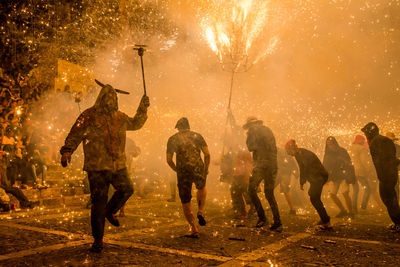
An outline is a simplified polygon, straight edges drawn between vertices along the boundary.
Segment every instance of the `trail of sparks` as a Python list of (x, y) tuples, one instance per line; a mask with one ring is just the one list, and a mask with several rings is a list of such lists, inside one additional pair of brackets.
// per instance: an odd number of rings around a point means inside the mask
[(271, 14), (269, 6), (270, 1), (260, 0), (213, 0), (211, 5), (201, 23), (203, 34), (211, 49), (217, 56), (220, 63), (229, 70), (235, 72), (247, 71), (250, 67), (258, 62), (267, 55), (273, 53), (278, 43), (278, 36), (273, 34), (269, 20)]

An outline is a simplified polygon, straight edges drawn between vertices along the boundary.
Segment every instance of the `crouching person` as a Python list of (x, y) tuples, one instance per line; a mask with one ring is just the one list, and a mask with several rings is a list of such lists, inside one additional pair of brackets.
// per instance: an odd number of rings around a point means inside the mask
[(324, 184), (328, 181), (328, 174), (318, 157), (312, 152), (303, 148), (299, 148), (294, 140), (289, 140), (285, 146), (286, 152), (290, 155), (295, 157), (299, 167), (300, 171), (300, 187), (303, 191), (303, 187), (307, 180), (310, 184), (309, 193), (311, 203), (317, 211), (319, 215), (321, 220), (318, 225), (321, 230), (328, 230), (332, 229), (330, 218), (327, 213), (325, 208), (321, 200), (321, 195)]
[[(60, 152), (62, 156), (61, 161), (62, 166), (66, 167), (71, 160), (71, 155), (82, 141), (83, 145), (84, 155), (84, 170), (87, 171), (90, 188), (92, 205), (91, 210), (91, 218), (92, 234), (95, 239), (90, 251), (98, 253), (102, 251), (105, 220), (106, 218), (113, 226), (119, 226), (119, 222), (115, 216), (117, 212), (125, 203), (133, 193), (133, 185), (127, 173), (125, 149), (126, 137), (126, 131), (138, 130), (142, 127), (147, 119), (147, 109), (150, 103), (148, 96), (143, 96), (135, 116), (131, 117), (118, 110), (117, 93), (128, 93), (114, 88), (110, 85), (104, 85), (96, 81), (102, 88), (96, 101), (94, 106), (84, 111), (78, 118), (67, 137), (65, 143)], [(112, 197), (108, 202), (108, 192), (110, 183), (116, 189)]]

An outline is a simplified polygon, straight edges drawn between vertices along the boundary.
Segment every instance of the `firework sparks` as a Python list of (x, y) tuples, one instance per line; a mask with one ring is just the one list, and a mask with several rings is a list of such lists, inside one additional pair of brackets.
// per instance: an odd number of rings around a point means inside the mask
[(201, 24), (204, 37), (207, 41), (211, 49), (217, 56), (219, 61), (225, 69), (235, 72), (247, 71), (252, 66), (269, 54), (273, 53), (278, 43), (278, 37), (274, 32), (272, 25), (270, 24), (271, 12), (269, 5), (269, 1), (261, 0), (214, 0), (207, 11), (207, 15), (202, 19)]

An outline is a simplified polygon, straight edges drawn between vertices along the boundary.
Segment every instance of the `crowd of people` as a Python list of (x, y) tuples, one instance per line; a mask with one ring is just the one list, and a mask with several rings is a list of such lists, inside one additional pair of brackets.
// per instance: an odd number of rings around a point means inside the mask
[[(340, 211), (335, 217), (355, 217), (360, 210), (366, 210), (371, 196), (379, 205), (385, 204), (393, 224), (390, 229), (400, 232), (400, 210), (398, 200), (398, 167), (400, 150), (393, 133), (380, 136), (378, 126), (371, 122), (362, 129), (365, 135), (357, 135), (348, 151), (332, 135), (326, 139), (324, 156), (322, 161), (310, 150), (299, 148), (295, 140), (289, 140), (284, 147), (278, 148), (272, 131), (255, 117), (249, 117), (243, 126), (238, 126), (230, 111), (227, 120), (231, 126), (225, 135), (223, 156), (220, 164), (222, 173), (221, 180), (230, 184), (233, 209), (238, 219), (243, 219), (250, 213), (255, 212), (259, 219), (255, 227), (268, 226), (268, 219), (259, 198), (260, 184), (264, 183), (264, 193), (273, 214), (273, 223), (268, 227), (273, 231), (282, 232), (282, 225), (279, 208), (273, 191), (279, 186), (288, 204), (290, 214), (295, 215), (300, 198), (294, 196), (293, 180), (298, 179), (300, 191), (309, 182), (308, 194), (312, 205), (320, 216), (318, 227), (322, 230), (332, 229), (329, 216), (321, 199), (324, 186), (330, 182), (329, 196)], [(126, 138), (126, 131), (139, 130), (147, 121), (147, 110), (150, 104), (148, 97), (144, 94), (134, 117), (130, 117), (118, 110), (117, 93), (128, 93), (100, 83), (102, 88), (93, 106), (82, 112), (72, 127), (60, 151), (62, 167), (66, 167), (71, 161), (71, 156), (83, 142), (84, 160), (84, 169), (87, 173), (91, 194), (91, 214), (92, 232), (95, 240), (91, 249), (99, 253), (103, 247), (104, 223), (106, 218), (113, 226), (120, 226), (116, 215), (133, 193), (130, 162), (141, 153), (137, 146)], [(55, 117), (52, 121), (46, 120), (45, 102), (39, 103), (45, 96), (54, 107), (55, 99), (61, 96), (78, 103), (67, 90), (45, 95), (42, 91), (33, 88), (29, 80), (18, 77), (17, 83), (4, 74), (1, 79), (1, 99), (2, 103), (1, 122), (1, 187), (6, 193), (13, 194), (20, 202), (21, 207), (30, 208), (38, 204), (28, 200), (20, 189), (31, 185), (37, 188), (46, 188), (46, 172), (48, 164), (60, 160), (57, 150), (61, 133), (55, 123), (66, 123), (59, 118), (70, 118), (72, 106), (63, 109), (64, 114)], [(206, 199), (206, 180), (210, 163), (210, 153), (205, 139), (198, 133), (191, 131), (188, 119), (183, 117), (176, 124), (177, 133), (169, 138), (167, 145), (167, 163), (177, 174), (177, 186), (184, 214), (191, 228), (188, 237), (199, 238), (199, 232), (191, 206), (192, 183), (197, 187), (198, 225), (206, 225), (204, 210)], [(108, 200), (109, 184), (116, 188), (113, 196)], [(9, 210), (9, 206), (0, 200), (0, 209)], [(361, 204), (357, 203), (361, 187), (363, 191)], [(344, 205), (339, 194), (342, 187)], [(49, 123), (49, 127), (43, 127), (43, 122)], [(170, 201), (175, 201), (174, 193)]]
[[(0, 209), (7, 211), (16, 205), (6, 203), (7, 197), (5, 193), (12, 194), (18, 199), (21, 208), (31, 208), (39, 204), (36, 202), (32, 202), (28, 200), (20, 189), (27, 189), (31, 188), (44, 189), (48, 188), (46, 181), (47, 170), (48, 166), (58, 161), (59, 157), (57, 139), (62, 139), (62, 132), (58, 130), (54, 122), (60, 119), (46, 108), (46, 103), (54, 103), (54, 99), (58, 97), (69, 98), (73, 98), (72, 93), (68, 92), (57, 92), (38, 82), (34, 75), (28, 76), (23, 76), (19, 75), (15, 78), (4, 73), (0, 69), (0, 100), (2, 105), (0, 107), (0, 166), (1, 194), (5, 199), (0, 199)], [(69, 112), (68, 108), (63, 111)], [(42, 124), (48, 124), (46, 127)], [(50, 119), (52, 115), (54, 118)]]
[[(298, 147), (295, 140), (289, 140), (286, 144), (284, 149), (277, 149), (274, 136), (271, 130), (255, 117), (249, 117), (242, 130), (231, 120), (230, 134), (227, 140), (228, 153), (224, 155), (221, 162), (222, 180), (230, 182), (233, 209), (238, 219), (242, 219), (248, 214), (244, 202), (250, 204), (249, 212), (255, 208), (259, 219), (255, 227), (263, 227), (268, 222), (258, 196), (259, 186), (263, 180), (265, 196), (271, 208), (273, 216), (273, 223), (269, 229), (280, 231), (282, 230), (278, 207), (274, 194), (274, 188), (279, 185), (281, 191), (284, 195), (290, 209), (289, 214), (296, 215), (296, 204), (291, 193), (295, 191), (296, 185), (291, 186), (296, 177), (300, 179), (300, 189), (304, 190), (306, 182), (310, 184), (308, 193), (312, 204), (318, 213), (321, 219), (317, 224), (320, 229), (325, 230), (331, 229), (330, 219), (321, 200), (321, 195), (325, 184), (329, 184), (329, 196), (339, 211), (336, 217), (340, 218), (347, 217), (354, 218), (360, 210), (366, 212), (371, 196), (379, 206), (385, 205), (394, 224), (389, 229), (400, 232), (400, 210), (398, 200), (398, 170), (400, 147), (395, 143), (396, 139), (394, 134), (389, 132), (384, 136), (379, 134), (379, 127), (373, 123), (369, 123), (362, 129), (366, 137), (357, 134), (348, 150), (339, 145), (335, 137), (330, 136), (326, 139), (324, 156), (322, 161), (312, 152), (306, 149)], [(247, 133), (246, 145), (243, 142), (243, 130)], [(345, 205), (338, 194), (341, 187)], [(361, 187), (362, 191), (361, 205), (358, 201)], [(252, 152), (252, 161), (248, 153)]]
[[(46, 165), (37, 146), (36, 136), (30, 126), (32, 123), (31, 117), (36, 102), (40, 100), (43, 92), (46, 88), (36, 82), (34, 78), (29, 78), (19, 75), (15, 78), (7, 75), (0, 70), (0, 100), (2, 105), (0, 107), (0, 129), (1, 133), (0, 138), (0, 162), (1, 166), (0, 170), (1, 190), (13, 195), (19, 200), (21, 208), (31, 208), (38, 204), (27, 199), (20, 188), (27, 188), (30, 183), (36, 187), (46, 187), (45, 181), (46, 177)], [(1, 201), (0, 205), (3, 210), (11, 209), (9, 205)]]

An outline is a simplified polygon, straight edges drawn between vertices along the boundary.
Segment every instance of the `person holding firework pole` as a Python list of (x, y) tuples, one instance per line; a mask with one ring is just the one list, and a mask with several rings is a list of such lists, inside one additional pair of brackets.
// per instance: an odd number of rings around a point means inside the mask
[(299, 148), (294, 140), (290, 140), (285, 144), (285, 149), (288, 154), (295, 157), (299, 167), (300, 171), (300, 187), (302, 191), (304, 186), (307, 181), (311, 184), (308, 193), (312, 204), (317, 211), (319, 215), (321, 220), (318, 224), (321, 230), (328, 230), (332, 229), (330, 222), (330, 218), (327, 213), (325, 208), (321, 200), (321, 195), (324, 184), (328, 181), (328, 173), (316, 155), (312, 152), (303, 148)]
[[(119, 222), (115, 216), (117, 212), (125, 203), (133, 193), (133, 185), (127, 174), (125, 149), (126, 135), (126, 131), (138, 130), (143, 126), (147, 119), (147, 110), (150, 104), (148, 96), (144, 95), (141, 100), (135, 116), (131, 117), (118, 110), (118, 106), (117, 93), (128, 94), (127, 92), (114, 88), (110, 85), (104, 85), (96, 80), (96, 81), (102, 88), (93, 107), (86, 110), (80, 115), (70, 131), (60, 152), (62, 156), (61, 161), (62, 166), (66, 167), (71, 160), (71, 155), (82, 141), (84, 152), (84, 169), (88, 174), (92, 201), (91, 216), (92, 233), (94, 238), (94, 242), (91, 248), (92, 252), (101, 252), (103, 248), (103, 241), (105, 218), (114, 226), (119, 226)], [(116, 190), (108, 203), (108, 190), (111, 183)]]

